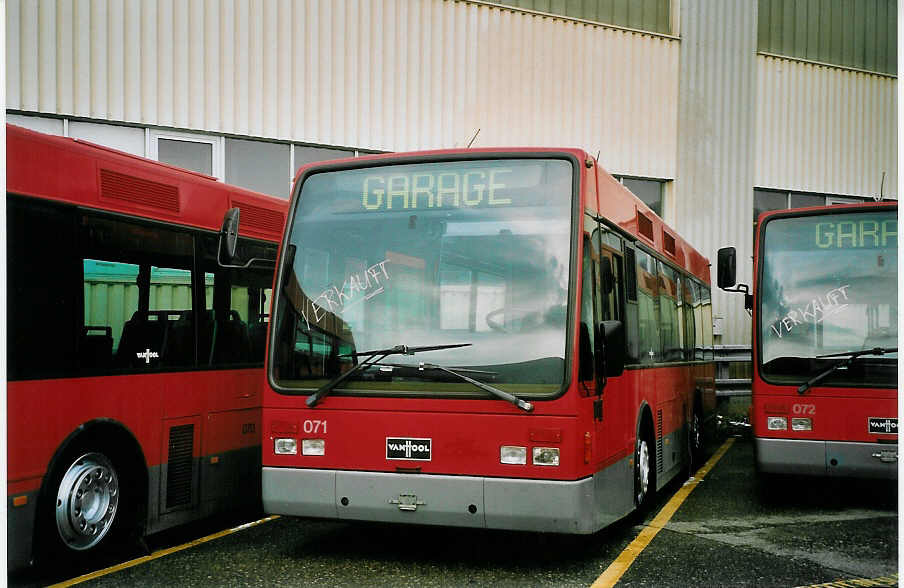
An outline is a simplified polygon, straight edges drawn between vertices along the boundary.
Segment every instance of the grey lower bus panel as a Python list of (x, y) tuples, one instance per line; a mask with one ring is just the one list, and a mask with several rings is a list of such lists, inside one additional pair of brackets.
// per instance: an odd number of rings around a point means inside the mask
[(263, 504), (265, 512), (295, 516), (402, 523), (582, 534), (592, 533), (631, 512), (633, 485), (628, 458), (594, 476), (576, 481), (564, 481), (389, 473), (276, 468), (264, 467), (263, 472)]
[(755, 442), (755, 451), (758, 470), (764, 473), (843, 476), (866, 478), (897, 479), (897, 455), (898, 447), (896, 443), (868, 443), (757, 438)]

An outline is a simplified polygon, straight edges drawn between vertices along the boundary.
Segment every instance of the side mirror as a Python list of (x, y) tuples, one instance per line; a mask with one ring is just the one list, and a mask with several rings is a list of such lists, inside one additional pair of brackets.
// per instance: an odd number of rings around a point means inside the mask
[(734, 247), (725, 247), (718, 250), (717, 265), (717, 284), (719, 288), (724, 289), (733, 287), (736, 283), (736, 251)]
[(626, 351), (626, 346), (624, 324), (620, 321), (612, 320), (610, 321), (603, 321), (599, 326), (599, 333), (605, 345), (603, 355), (605, 359), (604, 372), (607, 378), (620, 376), (624, 371)]
[(240, 213), (240, 209), (236, 207), (230, 209), (225, 213), (220, 234), (221, 238), (221, 246), (225, 248), (226, 259), (231, 262), (235, 259), (239, 229)]
[(225, 213), (219, 236), (217, 252), (217, 262), (220, 267), (229, 268), (246, 268), (254, 264), (269, 267), (275, 267), (275, 259), (253, 258), (246, 261), (236, 259), (237, 245), (239, 234), (240, 208), (231, 208)]

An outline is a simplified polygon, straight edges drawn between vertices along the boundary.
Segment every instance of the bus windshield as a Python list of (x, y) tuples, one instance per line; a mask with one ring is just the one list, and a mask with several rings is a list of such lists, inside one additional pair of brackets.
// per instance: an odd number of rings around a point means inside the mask
[[(758, 290), (760, 309), (759, 335), (761, 374), (767, 380), (783, 383), (806, 381), (814, 372), (828, 367), (839, 358), (826, 355), (851, 353), (867, 349), (897, 347), (897, 220), (895, 211), (846, 212), (833, 211), (825, 214), (778, 218), (767, 221), (761, 247), (763, 251), (761, 279)], [(826, 378), (824, 384), (840, 386), (894, 386), (896, 378), (896, 352), (890, 355), (864, 354)]]
[(492, 397), (480, 388), (438, 369), (424, 369), (422, 362), (450, 368), (519, 396), (555, 396), (563, 387), (565, 372), (567, 290), (569, 284), (573, 179), (572, 163), (563, 159), (490, 159), (383, 166), (311, 173), (303, 182), (288, 233), (276, 314), (276, 331), (271, 374), (279, 391), (306, 394), (365, 359), (353, 354), (403, 345), (410, 347), (468, 344), (411, 355), (393, 355), (371, 367), (358, 370), (331, 394)]

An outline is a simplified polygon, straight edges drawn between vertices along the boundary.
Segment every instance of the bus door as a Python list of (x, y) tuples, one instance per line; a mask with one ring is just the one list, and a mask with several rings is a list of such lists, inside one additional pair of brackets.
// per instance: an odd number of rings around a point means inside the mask
[(579, 326), (579, 338), (580, 354), (579, 393), (582, 397), (581, 408), (582, 414), (591, 413), (593, 426), (592, 462), (598, 470), (608, 455), (605, 433), (606, 418), (602, 374), (598, 372), (599, 363), (595, 355), (598, 351), (598, 327), (601, 314), (602, 298), (600, 228), (596, 219), (585, 213), (584, 223), (581, 299), (581, 314)]
[(623, 428), (617, 425), (621, 420), (625, 402), (624, 396), (619, 389), (621, 381), (618, 377), (607, 382), (604, 374), (597, 371), (601, 362), (591, 360), (602, 348), (597, 338), (602, 337), (600, 326), (603, 321), (622, 320), (620, 293), (621, 275), (621, 241), (619, 237), (602, 229), (594, 218), (587, 215), (585, 221), (583, 272), (580, 333), (581, 343), (586, 358), (582, 360), (581, 381), (581, 394), (587, 397), (593, 417), (593, 449), (594, 463), (605, 467), (609, 458), (624, 446)]
[[(624, 291), (622, 247), (622, 239), (614, 232), (603, 230), (601, 234), (600, 270), (601, 296), (601, 303), (597, 320), (597, 326), (604, 321), (621, 321), (624, 325)], [(628, 427), (624, 426), (625, 420), (629, 419), (627, 398), (624, 377), (616, 377), (607, 379), (603, 394), (603, 407), (604, 423), (603, 432), (606, 438), (607, 457), (619, 454), (619, 449), (631, 446), (627, 432)]]

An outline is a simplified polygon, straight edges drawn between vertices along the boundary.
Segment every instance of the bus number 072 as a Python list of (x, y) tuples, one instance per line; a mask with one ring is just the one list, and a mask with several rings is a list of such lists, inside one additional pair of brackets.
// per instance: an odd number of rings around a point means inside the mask
[(326, 434), (327, 430), (327, 421), (315, 420), (305, 420), (303, 424), (303, 430), (305, 434), (314, 434), (321, 433)]
[(800, 415), (815, 415), (816, 409), (815, 404), (794, 404), (792, 407), (793, 414)]

